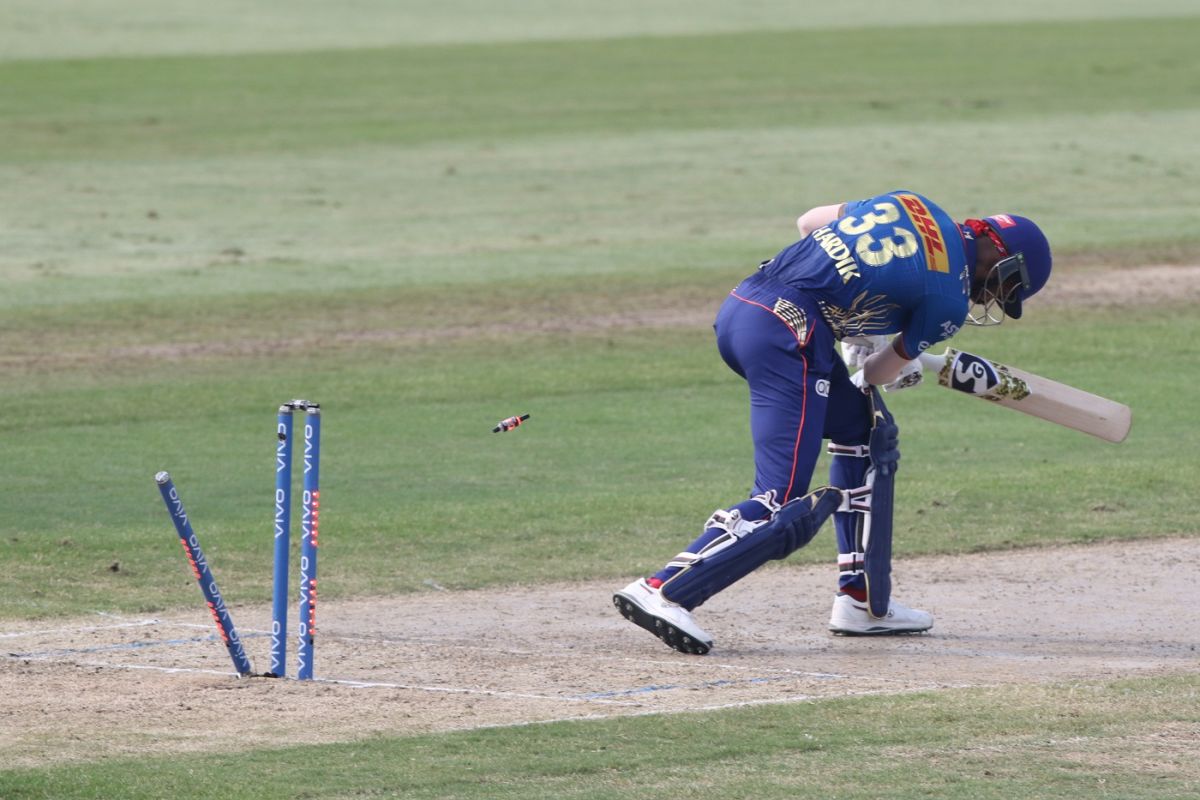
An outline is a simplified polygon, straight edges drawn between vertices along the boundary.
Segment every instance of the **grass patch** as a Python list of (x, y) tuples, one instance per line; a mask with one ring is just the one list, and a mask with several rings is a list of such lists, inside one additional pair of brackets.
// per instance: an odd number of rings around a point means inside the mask
[(419, 800), (438, 798), (623, 798), (676, 791), (683, 784), (694, 797), (876, 799), (885, 786), (888, 798), (1090, 798), (1103, 794), (1136, 800), (1192, 797), (1200, 785), (1200, 770), (1190, 751), (1200, 717), (1196, 712), (1200, 679), (1185, 677), (996, 688), (810, 702), (707, 713), (550, 724), (429, 736), (377, 739), (347, 744), (172, 757), (0, 772), (0, 789), (8, 798), (159, 797), (183, 793), (198, 800), (228, 797), (231, 790), (247, 800), (274, 798), (393, 796)]
[[(159, 469), (171, 470), (230, 602), (262, 601), (269, 595), (274, 408), (293, 395), (309, 395), (325, 404), (323, 593), (329, 597), (411, 591), (430, 579), (454, 588), (561, 579), (618, 578), (656, 567), (692, 535), (710, 510), (745, 496), (752, 473), (743, 384), (719, 362), (709, 330), (686, 327), (528, 336), (522, 339), (462, 340), (151, 367), (137, 373), (100, 374), (89, 384), (6, 389), (9, 414), (3, 422), (9, 456), (0, 476), (13, 493), (0, 512), (0, 555), (15, 568), (0, 590), (0, 614), (30, 616), (102, 610), (143, 610), (195, 600), (151, 476)], [(902, 428), (904, 458), (897, 486), (897, 550), (902, 554), (956, 552), (1113, 538), (1196, 533), (1188, 490), (1200, 476), (1183, 455), (1194, 441), (1176, 396), (1176, 361), (1200, 317), (1182, 313), (1167, 323), (1146, 310), (1117, 321), (1081, 313), (963, 336), (962, 346), (1133, 405), (1136, 427), (1125, 445), (1115, 446), (931, 386), (895, 395), (891, 402)], [(498, 418), (532, 412), (532, 422), (510, 435), (489, 433)], [(792, 558), (801, 562), (832, 558), (832, 540), (823, 538)], [(1102, 342), (1107, 371), (1093, 370), (1095, 342)], [(1165, 359), (1148, 363), (1140, 355), (1152, 347)]]
[[(1142, 112), (1193, 106), (1191, 90), (1200, 69), (1190, 47), (1200, 30), (1200, 18), (1181, 18), (818, 31), (752, 32), (592, 41), (496, 43), (270, 54), (16, 62), (0, 63), (0, 134), (6, 142), (3, 160), (25, 162), (49, 158), (189, 157), (211, 152), (291, 152), (352, 142), (408, 145), (449, 140), (506, 140), (534, 135), (743, 127), (749, 119), (759, 126), (810, 126), (974, 119), (1120, 110)], [(1004, 50), (1012, 56), (1000, 62), (975, 57), (982, 50)], [(863, 79), (880, 65), (888, 66), (889, 83)]]

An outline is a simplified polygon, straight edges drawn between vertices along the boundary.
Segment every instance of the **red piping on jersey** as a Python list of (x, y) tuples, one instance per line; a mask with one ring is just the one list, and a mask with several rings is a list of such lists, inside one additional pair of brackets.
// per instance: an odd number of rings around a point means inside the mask
[[(789, 483), (781, 502), (785, 503), (790, 500), (798, 462), (798, 452), (802, 437), (806, 417), (808, 388), (807, 383), (807, 376), (808, 364), (807, 359), (802, 353), (800, 356), (803, 363), (803, 391), (801, 415), (793, 448), (793, 460), (789, 477)], [(807, 344), (814, 332), (810, 325), (806, 339), (802, 341), (798, 333), (787, 320), (778, 314), (771, 308), (761, 303), (739, 296), (735, 290), (730, 292), (731, 296), (740, 301), (763, 309), (777, 318), (792, 332), (798, 346), (802, 350)]]

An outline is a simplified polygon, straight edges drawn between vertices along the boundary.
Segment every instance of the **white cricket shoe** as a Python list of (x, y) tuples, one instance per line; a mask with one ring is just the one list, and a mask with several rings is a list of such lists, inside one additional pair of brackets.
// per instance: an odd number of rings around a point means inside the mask
[(923, 610), (910, 608), (892, 599), (887, 614), (881, 618), (871, 617), (866, 602), (860, 602), (845, 594), (838, 594), (835, 598), (828, 629), (837, 634), (850, 635), (891, 635), (923, 632), (931, 628), (934, 621), (932, 615)]
[(688, 610), (665, 599), (660, 590), (650, 586), (645, 579), (638, 579), (613, 595), (613, 603), (625, 618), (653, 634), (675, 650), (686, 654), (703, 655), (709, 652), (713, 638), (697, 625)]

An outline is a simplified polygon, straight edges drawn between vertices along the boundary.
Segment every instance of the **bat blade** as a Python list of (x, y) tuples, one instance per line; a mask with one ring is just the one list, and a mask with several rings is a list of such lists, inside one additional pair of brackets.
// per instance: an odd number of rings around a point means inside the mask
[(978, 355), (949, 348), (942, 354), (923, 353), (919, 358), (925, 368), (936, 372), (939, 385), (1079, 431), (1118, 444), (1128, 436), (1132, 422), (1131, 408), (1123, 404), (1032, 373), (999, 363)]

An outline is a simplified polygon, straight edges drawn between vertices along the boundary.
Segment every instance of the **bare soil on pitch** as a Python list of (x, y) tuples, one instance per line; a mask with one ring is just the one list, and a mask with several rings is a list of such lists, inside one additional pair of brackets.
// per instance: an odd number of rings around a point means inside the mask
[[(835, 577), (834, 566), (780, 566), (763, 570), (710, 601), (697, 616), (717, 641), (706, 657), (679, 655), (620, 617), (610, 603), (613, 584), (557, 585), (473, 592), (430, 591), (398, 598), (324, 603), (320, 612), (315, 682), (236, 677), (202, 610), (147, 619), (103, 616), (44, 624), (7, 624), (0, 638), (0, 763), (14, 766), (199, 751), (222, 751), (578, 719), (681, 712), (764, 703), (807, 702), (853, 695), (943, 690), (947, 688), (1196, 673), (1200, 618), (1179, 608), (1200, 573), (1200, 539), (1183, 538), (899, 560), (896, 570), (897, 598), (933, 611), (938, 622), (928, 635), (882, 638), (838, 638), (825, 631)], [(269, 607), (233, 608), (256, 670), (267, 664)]]

